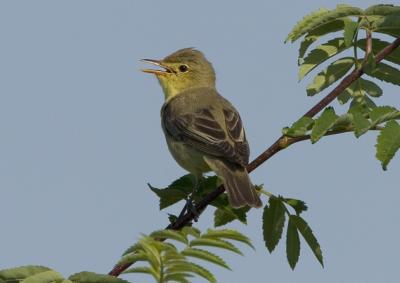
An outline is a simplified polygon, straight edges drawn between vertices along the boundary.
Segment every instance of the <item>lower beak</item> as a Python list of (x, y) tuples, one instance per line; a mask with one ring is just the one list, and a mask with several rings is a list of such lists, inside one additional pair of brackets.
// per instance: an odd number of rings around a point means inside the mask
[(161, 61), (160, 60), (146, 59), (141, 59), (140, 61), (148, 63), (159, 67), (163, 69), (159, 70), (161, 69), (141, 69), (142, 72), (149, 73), (157, 75), (164, 75), (168, 73), (173, 73), (174, 71), (170, 68), (167, 66), (163, 65)]

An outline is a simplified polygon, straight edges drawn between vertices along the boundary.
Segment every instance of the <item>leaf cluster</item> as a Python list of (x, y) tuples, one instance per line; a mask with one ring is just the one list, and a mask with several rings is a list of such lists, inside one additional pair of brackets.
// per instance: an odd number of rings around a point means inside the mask
[[(231, 242), (234, 241), (241, 242), (253, 248), (249, 238), (234, 230), (225, 229), (221, 230), (209, 229), (204, 233), (193, 227), (184, 227), (181, 231), (167, 230), (161, 230), (153, 232), (149, 236), (145, 236), (141, 239), (124, 253), (119, 263), (123, 265), (139, 262), (143, 262), (147, 264), (143, 266), (136, 266), (128, 269), (123, 273), (143, 273), (151, 275), (157, 282), (190, 282), (188, 279), (194, 276), (200, 276), (210, 282), (216, 282), (215, 276), (210, 271), (200, 264), (190, 261), (189, 258), (193, 258), (215, 264), (224, 268), (230, 269), (227, 263), (218, 255), (208, 250), (210, 248), (217, 248), (233, 252), (242, 255), (240, 249)], [(175, 244), (178, 243), (183, 247), (179, 250)]]

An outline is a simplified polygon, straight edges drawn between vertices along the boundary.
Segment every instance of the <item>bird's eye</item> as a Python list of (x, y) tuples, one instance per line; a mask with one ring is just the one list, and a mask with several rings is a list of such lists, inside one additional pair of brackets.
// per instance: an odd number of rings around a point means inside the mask
[(186, 65), (180, 65), (179, 67), (179, 71), (182, 72), (187, 72), (188, 70), (188, 66)]

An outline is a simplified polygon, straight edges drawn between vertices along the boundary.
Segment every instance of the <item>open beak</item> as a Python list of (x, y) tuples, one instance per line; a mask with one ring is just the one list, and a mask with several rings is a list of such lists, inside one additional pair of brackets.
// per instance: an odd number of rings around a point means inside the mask
[(170, 73), (175, 73), (175, 71), (171, 68), (163, 64), (162, 63), (160, 60), (146, 59), (141, 59), (140, 61), (148, 63), (156, 66), (161, 68), (163, 69), (141, 69), (142, 72), (149, 73), (157, 75), (164, 75)]

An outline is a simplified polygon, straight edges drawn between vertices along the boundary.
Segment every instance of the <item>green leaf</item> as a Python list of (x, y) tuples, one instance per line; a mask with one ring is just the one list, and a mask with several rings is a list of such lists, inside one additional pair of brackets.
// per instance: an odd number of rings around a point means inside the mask
[(380, 97), (383, 93), (382, 89), (376, 84), (373, 82), (369, 80), (366, 80), (362, 79), (362, 85), (366, 92), (372, 97)]
[(353, 39), (354, 39), (358, 29), (358, 23), (353, 21), (346, 21), (344, 27), (344, 42), (346, 47), (349, 47), (353, 45)]
[[(378, 53), (390, 44), (390, 43), (381, 40), (376, 38), (375, 38), (373, 39), (372, 40), (372, 50), (374, 54)], [(384, 58), (384, 60), (386, 60), (396, 64), (400, 64), (400, 49), (398, 48), (397, 48)], [(366, 39), (362, 39), (358, 41), (358, 47), (365, 51), (366, 49)]]
[(291, 268), (294, 270), (295, 267), (298, 261), (300, 252), (300, 244), (299, 235), (297, 229), (297, 227), (293, 223), (292, 216), (289, 217), (289, 218), (287, 230), (286, 247), (287, 260)]
[(135, 262), (142, 261), (146, 261), (147, 259), (147, 257), (145, 253), (143, 252), (134, 252), (132, 253), (126, 254), (122, 256), (122, 258), (118, 261), (118, 265), (130, 264), (134, 264)]
[(43, 272), (50, 271), (51, 269), (47, 267), (41, 266), (20, 266), (22, 267), (17, 267), (13, 268), (0, 270), (0, 279), (4, 280), (4, 281), (12, 283), (20, 281), (26, 278)]
[(274, 250), (279, 241), (281, 237), (284, 225), (285, 219), (285, 207), (280, 198), (272, 197), (269, 200), (269, 206), (267, 205), (265, 206), (263, 214), (263, 235), (266, 246), (270, 253)]
[(347, 90), (347, 88), (345, 91), (340, 94), (337, 98), (340, 104), (343, 105), (345, 104), (350, 100), (351, 96)]
[(64, 279), (62, 275), (59, 273), (53, 270), (49, 270), (39, 273), (38, 273), (28, 277), (21, 281), (21, 283), (52, 283), (58, 280), (59, 281), (63, 280)]
[(400, 125), (396, 121), (392, 120), (387, 122), (384, 129), (381, 132), (377, 139), (376, 150), (377, 148), (376, 154), (376, 158), (381, 162), (383, 170), (387, 170), (387, 166), (396, 153), (400, 147)]
[(363, 15), (363, 10), (358, 8), (345, 5), (339, 5), (333, 10), (320, 9), (312, 13), (305, 17), (299, 22), (295, 26), (289, 34), (286, 40), (292, 42), (296, 40), (305, 34), (329, 22), (342, 18), (349, 16), (359, 16)]
[(157, 240), (160, 239), (168, 239), (175, 240), (181, 242), (185, 244), (188, 244), (188, 240), (183, 234), (178, 231), (168, 230), (159, 230), (151, 233), (150, 236), (151, 237)]
[(91, 272), (84, 271), (84, 272), (77, 273), (69, 277), (69, 280), (73, 281), (75, 283), (129, 283), (128, 281), (108, 275), (98, 274)]
[(395, 35), (398, 31), (400, 26), (400, 13), (393, 13), (395, 14), (388, 15), (379, 19), (375, 20), (372, 25), (372, 28), (374, 32), (380, 32), (388, 34), (395, 33)]
[(339, 117), (336, 114), (333, 108), (331, 107), (327, 107), (323, 112), (319, 118), (315, 120), (315, 124), (312, 130), (311, 135), (311, 143), (315, 143), (325, 135), (335, 124)]
[(188, 198), (189, 194), (193, 192), (194, 184), (194, 177), (190, 174), (188, 174), (176, 180), (170, 185), (166, 188), (162, 189), (155, 188), (148, 184), (149, 188), (160, 198), (160, 210), (172, 205), (182, 200)]
[(320, 246), (311, 229), (305, 220), (299, 216), (295, 215), (291, 215), (290, 217), (292, 221), (293, 225), (295, 225), (297, 229), (301, 234), (306, 241), (309, 246), (317, 259), (323, 267), (323, 259), (322, 252)]
[(373, 72), (367, 72), (369, 70), (366, 70), (366, 72), (369, 76), (379, 79), (386, 82), (394, 84), (400, 86), (400, 71), (397, 69), (391, 66), (381, 62), (377, 66)]
[(217, 227), (222, 226), (235, 220), (238, 220), (244, 224), (247, 224), (247, 212), (251, 209), (247, 206), (236, 209), (235, 209), (231, 207), (227, 206), (225, 207), (216, 209), (214, 215), (214, 226)]
[(195, 228), (196, 227), (185, 226), (185, 227), (181, 229), (181, 232), (185, 234), (186, 235), (190, 235), (196, 238), (200, 237), (201, 233), (199, 229)]
[(307, 133), (312, 127), (314, 123), (313, 119), (309, 117), (301, 117), (299, 120), (294, 123), (293, 124), (290, 128), (288, 127), (282, 129), (282, 133), (286, 136), (293, 137), (303, 136), (307, 134)]
[(212, 229), (208, 229), (206, 233), (202, 235), (202, 237), (207, 238), (212, 238), (217, 239), (221, 238), (228, 239), (241, 242), (247, 245), (253, 249), (254, 249), (254, 247), (251, 242), (251, 241), (248, 237), (241, 233), (235, 230), (230, 229), (216, 230)]
[(352, 129), (353, 123), (353, 116), (347, 113), (338, 117), (338, 118), (335, 123), (331, 128), (330, 130), (333, 131), (339, 130), (342, 131), (346, 131)]
[(216, 255), (208, 251), (202, 249), (192, 248), (186, 248), (180, 253), (185, 256), (198, 258), (218, 265), (230, 270), (230, 268), (223, 259)]
[[(137, 267), (133, 267), (123, 271), (123, 274), (132, 273), (138, 273), (147, 274), (153, 276), (157, 282), (159, 282), (160, 276), (160, 275), (157, 271), (150, 267), (144, 266), (139, 266)], [(100, 280), (98, 283), (102, 283)]]
[(173, 273), (180, 273), (189, 272), (194, 273), (202, 277), (210, 282), (215, 283), (217, 282), (215, 278), (211, 272), (204, 268), (199, 265), (190, 262), (182, 261), (177, 261), (177, 262), (170, 266), (167, 270), (166, 274)]
[(190, 274), (186, 273), (173, 273), (171, 274), (167, 274), (164, 278), (164, 282), (173, 282), (186, 283), (190, 283), (190, 281), (185, 278), (190, 277), (194, 277)]
[(303, 79), (306, 75), (319, 65), (327, 60), (332, 57), (336, 55), (350, 47), (345, 45), (345, 40), (342, 38), (335, 38), (319, 46), (312, 50), (304, 60), (299, 69), (298, 78), (299, 80)]
[(284, 198), (283, 201), (287, 204), (291, 206), (296, 212), (298, 215), (305, 211), (307, 211), (308, 208), (305, 202), (301, 200), (290, 198)]
[(373, 5), (367, 8), (364, 13), (366, 15), (373, 15), (386, 16), (391, 14), (400, 12), (400, 8), (399, 6), (395, 6), (391, 4), (376, 4), (378, 5)]
[(357, 138), (359, 137), (369, 130), (371, 126), (371, 123), (364, 117), (362, 113), (357, 111), (354, 111), (351, 113), (353, 117), (354, 131), (354, 133)]
[(399, 113), (400, 113), (396, 108), (389, 106), (382, 106), (374, 108), (370, 113), (371, 125), (371, 127), (373, 127), (385, 121), (393, 119), (399, 117)]
[(309, 32), (302, 41), (300, 45), (299, 54), (299, 65), (303, 62), (302, 58), (303, 58), (306, 52), (311, 45), (321, 37), (330, 33), (336, 32), (342, 30), (343, 30), (344, 26), (347, 21), (351, 21), (350, 19), (344, 18), (342, 19), (341, 19), (326, 23)]
[(372, 52), (367, 55), (366, 61), (363, 66), (363, 71), (366, 73), (374, 73), (377, 67), (376, 60), (375, 56), (373, 52)]
[(292, 30), (288, 35), (285, 41), (285, 42), (289, 41), (293, 42), (309, 31), (313, 30), (314, 29), (318, 27), (313, 25), (313, 23), (319, 19), (322, 15), (329, 13), (329, 9), (321, 8), (307, 15), (294, 26)]
[(223, 249), (229, 250), (238, 254), (242, 255), (242, 252), (235, 246), (231, 243), (230, 242), (219, 239), (201, 238), (203, 237), (199, 238), (198, 238), (191, 241), (190, 244), (191, 247), (200, 246), (206, 246), (215, 247)]
[(321, 72), (314, 78), (313, 82), (307, 86), (307, 95), (311, 96), (316, 94), (320, 92), (338, 80), (346, 74), (354, 64), (354, 59), (350, 57), (346, 57), (337, 60), (329, 65), (325, 70)]

